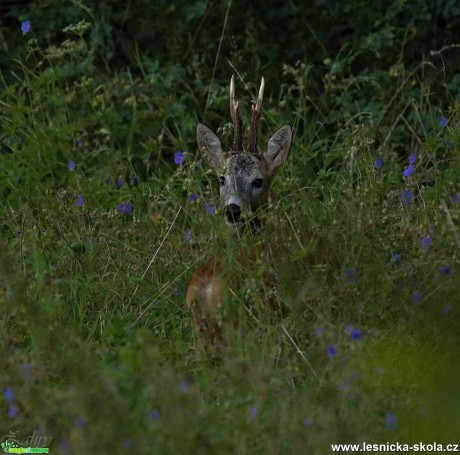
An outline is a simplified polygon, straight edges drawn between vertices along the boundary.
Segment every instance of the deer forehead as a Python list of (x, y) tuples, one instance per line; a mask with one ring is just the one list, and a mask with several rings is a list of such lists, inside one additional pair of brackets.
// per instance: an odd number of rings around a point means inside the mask
[(223, 172), (225, 176), (234, 177), (239, 177), (239, 179), (250, 180), (263, 177), (265, 173), (265, 169), (262, 160), (258, 157), (252, 155), (242, 154), (233, 154), (226, 160)]

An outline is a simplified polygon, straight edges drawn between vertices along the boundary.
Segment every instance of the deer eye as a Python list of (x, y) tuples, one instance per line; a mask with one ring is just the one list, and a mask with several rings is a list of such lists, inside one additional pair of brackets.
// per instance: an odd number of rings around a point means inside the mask
[(255, 188), (259, 189), (262, 188), (263, 184), (263, 179), (259, 178), (257, 178), (252, 182), (252, 186)]
[(224, 176), (220, 176), (219, 178), (220, 184), (220, 186), (224, 186), (225, 184), (225, 178)]

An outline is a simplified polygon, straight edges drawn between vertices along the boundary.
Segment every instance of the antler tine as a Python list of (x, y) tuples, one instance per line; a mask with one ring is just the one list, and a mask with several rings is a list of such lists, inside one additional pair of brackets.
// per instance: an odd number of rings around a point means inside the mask
[(230, 112), (233, 123), (234, 131), (234, 136), (232, 148), (232, 151), (237, 152), (241, 152), (243, 149), (242, 123), (242, 122), (238, 112), (238, 102), (236, 99), (234, 78), (233, 74), (230, 83)]
[(252, 106), (252, 116), (249, 137), (249, 142), (248, 153), (251, 154), (258, 155), (258, 126), (260, 118), (262, 112), (262, 108), (264, 88), (264, 79), (262, 76), (258, 97), (256, 101), (256, 104)]

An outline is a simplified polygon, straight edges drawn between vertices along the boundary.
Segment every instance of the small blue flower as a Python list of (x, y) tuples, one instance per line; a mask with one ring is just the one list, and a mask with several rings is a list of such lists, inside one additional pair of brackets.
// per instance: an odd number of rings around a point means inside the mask
[(185, 242), (189, 242), (191, 238), (191, 234), (192, 230), (191, 229), (187, 229), (189, 230), (186, 233), (185, 238)]
[(117, 209), (120, 213), (125, 214), (131, 214), (133, 210), (133, 205), (129, 202), (123, 202), (118, 204)]
[(80, 416), (75, 420), (75, 426), (79, 429), (84, 429), (87, 425), (87, 420)]
[(412, 202), (413, 196), (412, 192), (410, 190), (406, 189), (400, 192), (400, 198), (403, 204), (408, 204)]
[(337, 349), (334, 345), (330, 344), (327, 347), (326, 351), (329, 358), (333, 358), (336, 357), (337, 353)]
[(8, 417), (11, 419), (17, 418), (16, 417), (18, 413), (18, 407), (15, 405), (13, 404), (9, 406), (8, 413)]
[(195, 193), (191, 193), (193, 194), (190, 194), (189, 199), (188, 197), (189, 202), (195, 202), (197, 199), (197, 195)]
[(355, 268), (351, 268), (346, 270), (346, 276), (350, 284), (354, 284), (356, 281), (356, 270)]
[(427, 251), (430, 247), (432, 243), (432, 240), (430, 236), (428, 235), (421, 240), (421, 246), (423, 250)]
[(415, 305), (419, 305), (422, 301), (422, 295), (419, 293), (417, 292), (413, 294), (411, 298), (413, 304)]
[(452, 203), (455, 204), (455, 203), (459, 203), (460, 199), (460, 193), (454, 193), (456, 194), (452, 194), (450, 198)]
[(14, 402), (15, 394), (14, 396), (14, 392), (11, 388), (7, 387), (9, 388), (5, 388), (4, 393), (5, 398), (8, 404), (12, 404)]
[(75, 169), (75, 164), (73, 160), (69, 160), (68, 165), (68, 167), (70, 171), (74, 171)]
[(176, 165), (183, 165), (184, 159), (184, 154), (180, 149), (179, 151), (175, 153), (174, 157), (174, 161)]
[(211, 205), (206, 203), (205, 205), (206, 213), (210, 215), (214, 215), (216, 212), (216, 211), (215, 207)]
[(447, 265), (442, 265), (439, 270), (442, 275), (446, 276), (450, 275), (451, 271), (451, 268)]
[(59, 441), (58, 446), (61, 452), (65, 453), (69, 452), (71, 448), (71, 444), (69, 440), (65, 438), (64, 438)]
[(445, 315), (446, 315), (450, 314), (452, 307), (449, 303), (448, 305), (443, 306), (442, 311)]
[(153, 421), (156, 421), (160, 419), (160, 414), (158, 410), (154, 409), (149, 412), (149, 419)]
[(397, 418), (393, 412), (391, 411), (387, 411), (386, 416), (385, 423), (387, 428), (391, 430), (396, 430), (398, 427)]
[(184, 393), (188, 392), (189, 388), (189, 384), (187, 380), (186, 379), (182, 379), (179, 384), (179, 390), (183, 393)]
[(116, 187), (118, 191), (122, 186), (123, 182), (123, 181), (122, 177), (119, 177), (116, 182)]
[(76, 204), (79, 208), (80, 207), (84, 206), (85, 202), (83, 195), (79, 194), (78, 196), (77, 194), (77, 200)]
[(249, 409), (249, 418), (250, 422), (252, 422), (256, 419), (257, 413), (257, 408), (254, 406), (250, 406)]
[(441, 116), (439, 120), (439, 124), (441, 128), (444, 128), (447, 124), (447, 118), (443, 116)]
[(415, 152), (412, 152), (410, 155), (409, 160), (409, 164), (415, 164), (417, 158)]
[(394, 253), (393, 256), (394, 263), (397, 265), (399, 265), (401, 260), (401, 254), (399, 253)]
[(133, 440), (129, 439), (125, 439), (123, 442), (124, 447), (128, 448), (132, 448), (134, 447), (134, 443)]
[(23, 20), (21, 24), (21, 31), (25, 34), (29, 33), (31, 30), (31, 21), (29, 20)]
[(176, 283), (174, 286), (174, 294), (179, 297), (181, 297), (185, 295), (185, 291), (182, 291)]
[(304, 418), (302, 422), (302, 423), (304, 427), (308, 427), (312, 425), (313, 424), (313, 420), (310, 418)]
[(382, 158), (380, 157), (379, 157), (374, 160), (374, 167), (377, 169), (381, 169), (383, 166), (384, 162)]
[(26, 362), (22, 362), (21, 365), (21, 367), (24, 379), (26, 381), (30, 380), (32, 368), (30, 363)]
[(361, 339), (362, 338), (362, 334), (361, 330), (357, 328), (353, 328), (350, 333), (350, 337), (351, 339), (356, 341)]
[(320, 327), (320, 326), (316, 328), (315, 332), (317, 337), (321, 337), (323, 334), (323, 327)]
[(413, 164), (411, 164), (404, 170), (403, 174), (404, 178), (407, 178), (413, 175), (415, 169)]

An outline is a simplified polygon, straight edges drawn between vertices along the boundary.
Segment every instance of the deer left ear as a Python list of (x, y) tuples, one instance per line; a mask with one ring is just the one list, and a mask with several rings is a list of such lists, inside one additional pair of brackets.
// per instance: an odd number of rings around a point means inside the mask
[(280, 128), (269, 140), (267, 146), (267, 150), (264, 155), (264, 158), (268, 165), (271, 175), (273, 175), (279, 167), (283, 165), (289, 155), (292, 139), (292, 131), (291, 126), (287, 124)]
[(210, 168), (217, 172), (224, 160), (224, 155), (220, 140), (214, 132), (204, 125), (199, 122), (196, 129), (196, 135), (198, 148), (204, 159), (206, 161)]

